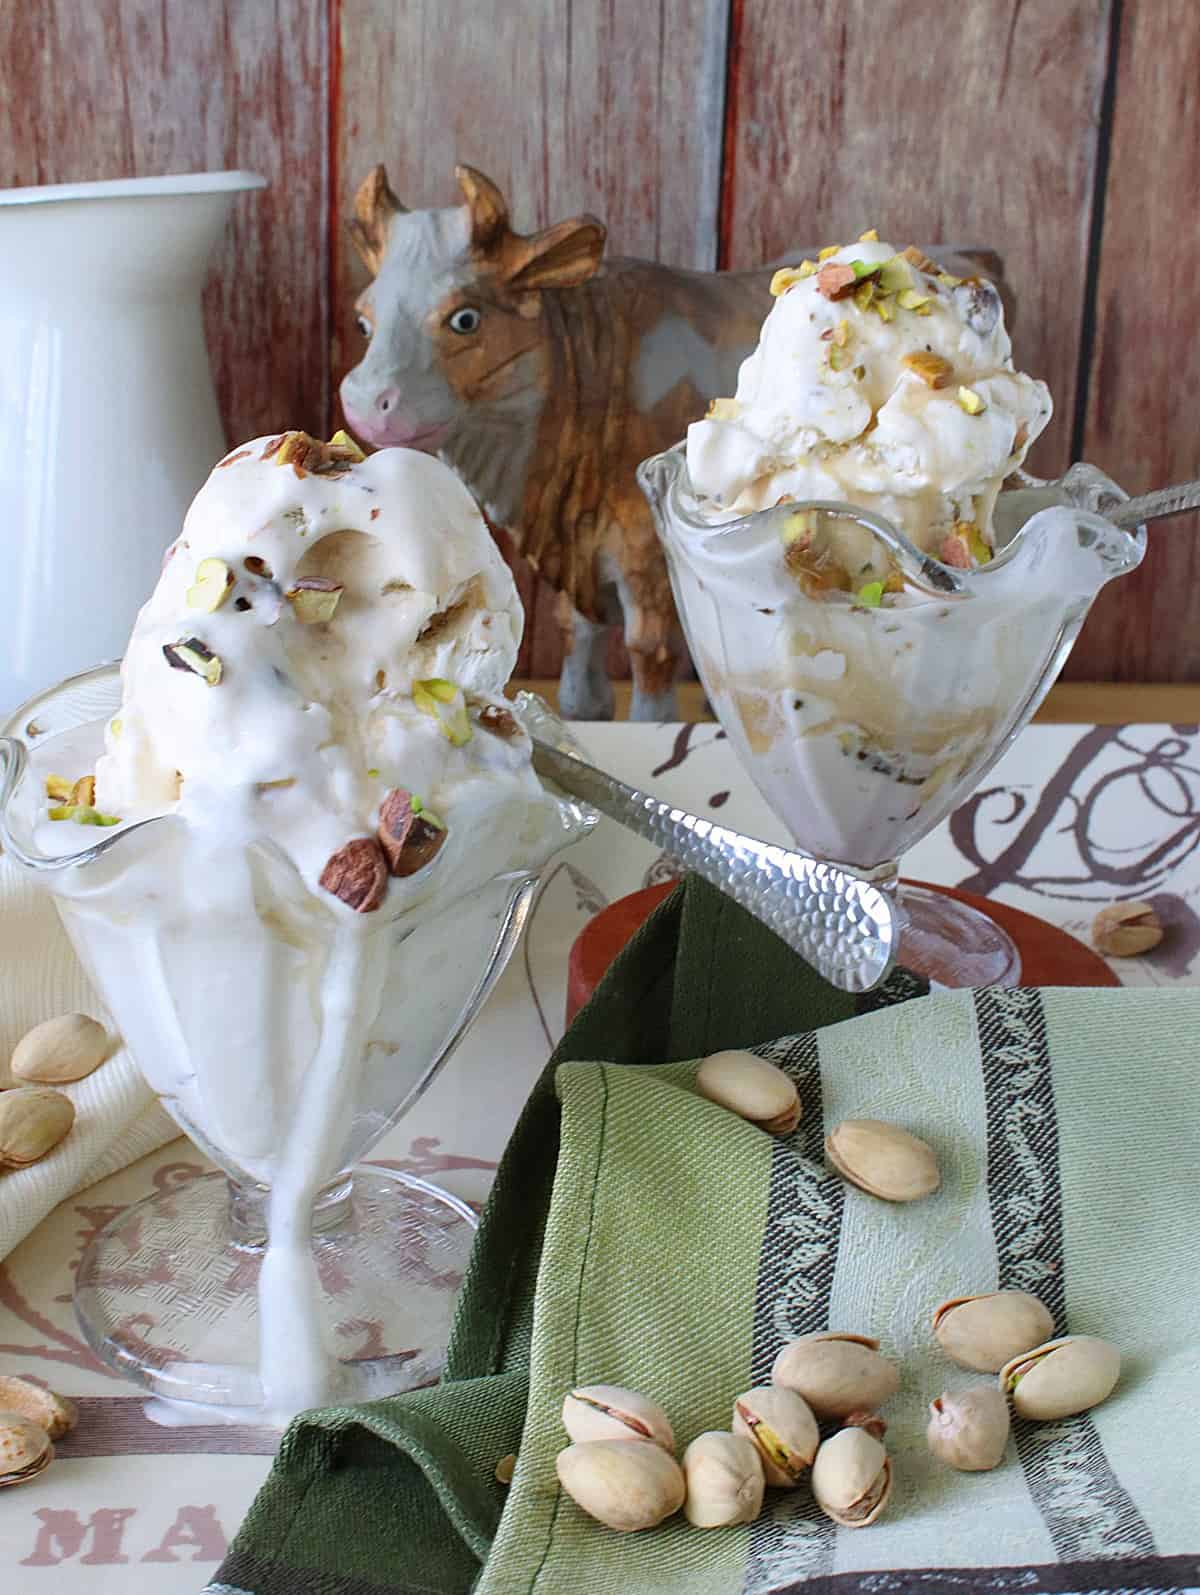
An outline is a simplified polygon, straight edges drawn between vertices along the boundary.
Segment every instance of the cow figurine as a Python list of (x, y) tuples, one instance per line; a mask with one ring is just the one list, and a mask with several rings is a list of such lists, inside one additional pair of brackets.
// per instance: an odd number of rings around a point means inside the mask
[(611, 719), (613, 696), (604, 661), (608, 626), (622, 619), (633, 671), (632, 719), (663, 720), (675, 715), (675, 681), (684, 649), (663, 552), (635, 477), (637, 463), (677, 442), (713, 397), (734, 392), (739, 364), (755, 346), (770, 300), (771, 267), (736, 273), (693, 272), (633, 259), (602, 260), (606, 227), (586, 214), (526, 236), (512, 230), (504, 197), (487, 176), (464, 164), (455, 169), (465, 204), (447, 209), (408, 211), (390, 190), (383, 165), (377, 165), (357, 193), (351, 237), (373, 280), (357, 301), (358, 326), (370, 344), (340, 386), (342, 405), (349, 428), (372, 446), (402, 445), (437, 452), (461, 476), (493, 522), (509, 531), (517, 548), (557, 591), (566, 646), (559, 707), (571, 719)]

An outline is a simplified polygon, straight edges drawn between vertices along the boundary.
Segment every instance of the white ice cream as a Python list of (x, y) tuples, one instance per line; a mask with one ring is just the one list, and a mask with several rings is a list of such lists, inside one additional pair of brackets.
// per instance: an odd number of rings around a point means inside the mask
[(572, 836), (563, 810), (532, 773), (530, 742), (499, 695), (515, 663), (523, 619), (514, 583), (467, 491), (446, 467), (420, 453), (391, 448), (364, 460), (294, 434), (249, 442), (220, 463), (198, 495), (129, 641), (119, 713), (101, 726), (38, 745), (37, 793), (50, 773), (76, 780), (95, 764), (95, 790), (47, 804), (34, 829), (42, 848), (67, 854), (152, 816), (98, 861), (58, 876), (59, 907), (140, 1068), (194, 1138), (237, 1178), (270, 1186), (269, 1245), (260, 1280), (262, 1413), (276, 1423), (337, 1393), (335, 1351), (320, 1320), (308, 1232), (314, 1196), (394, 1118), (469, 1009), (513, 897), (515, 872), (530, 872)]
[(742, 364), (734, 400), (717, 400), (708, 417), (689, 427), (686, 456), (692, 484), (718, 517), (771, 507), (783, 499), (844, 501), (883, 514), (924, 550), (964, 567), (987, 557), (994, 500), (1004, 477), (1018, 467), (1052, 413), (1046, 385), (1014, 370), (999, 295), (987, 281), (949, 277), (912, 249), (908, 259), (886, 243), (867, 240), (838, 249), (823, 261), (776, 274), (776, 302), (764, 323), (758, 347)]

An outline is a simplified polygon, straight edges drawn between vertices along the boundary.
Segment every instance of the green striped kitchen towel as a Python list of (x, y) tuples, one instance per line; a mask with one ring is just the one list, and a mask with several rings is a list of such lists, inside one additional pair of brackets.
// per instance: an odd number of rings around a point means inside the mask
[[(264, 1595), (391, 1595), (476, 1590), (478, 1595), (620, 1595), (646, 1590), (692, 1595), (779, 1595), (795, 1590), (910, 1595), (1183, 1590), (1200, 1586), (1200, 1147), (1195, 1036), (1200, 992), (992, 990), (927, 996), (856, 1016), (742, 912), (690, 881), (622, 956), (530, 1102), (503, 1161), (464, 1291), (447, 1377), (437, 1389), (364, 1407), (309, 1415), (295, 1426), (213, 1589)], [(817, 1512), (807, 1490), (773, 1493), (756, 1524), (701, 1532), (679, 1517), (648, 1533), (618, 1536), (584, 1517), (554, 1482), (562, 1392), (577, 1382), (629, 1383), (663, 1402), (681, 1445), (704, 1428), (728, 1426), (732, 1397), (765, 1377), (783, 1341), (828, 1326), (874, 1334), (903, 1367), (902, 1387), (885, 1411), (897, 1485), (884, 1517), (864, 1530), (839, 1529)], [(1053, 1424), (1015, 1426), (1006, 1461), (995, 1473), (958, 1475), (933, 1462), (923, 1443), (927, 1401), (977, 1378), (947, 1363), (928, 1335), (933, 1307), (952, 1296), (1007, 1287), (1033, 1290), (1053, 1312), (1058, 1330), (1101, 1334), (1122, 1346), (1126, 1364), (1116, 1394), (1090, 1414)], [(895, 1119), (936, 1146), (944, 1177), (939, 1193), (910, 1207), (884, 1205), (826, 1173), (821, 1150), (827, 1126), (853, 1114)], [(693, 1061), (645, 1066), (646, 1057), (683, 1059), (739, 1041), (753, 1043), (797, 1079), (805, 1113), (794, 1135), (776, 1141), (695, 1095)], [(509, 1450), (520, 1454), (510, 1491), (494, 1483), (493, 1466)]]

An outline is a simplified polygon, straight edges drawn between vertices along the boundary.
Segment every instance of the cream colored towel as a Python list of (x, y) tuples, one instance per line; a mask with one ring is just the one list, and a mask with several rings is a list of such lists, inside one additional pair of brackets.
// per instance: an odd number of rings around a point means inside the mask
[[(180, 1135), (179, 1129), (150, 1092), (128, 1052), (120, 1047), (90, 1078), (60, 1088), (74, 1101), (77, 1117), (70, 1134), (52, 1153), (27, 1169), (0, 1172), (0, 1260), (7, 1256), (59, 1203)], [(33, 1025), (64, 1012), (85, 1012), (109, 1023), (60, 923), (50, 896), (6, 859), (0, 857), (0, 1086), (13, 1083), (8, 1064), (14, 1046)]]

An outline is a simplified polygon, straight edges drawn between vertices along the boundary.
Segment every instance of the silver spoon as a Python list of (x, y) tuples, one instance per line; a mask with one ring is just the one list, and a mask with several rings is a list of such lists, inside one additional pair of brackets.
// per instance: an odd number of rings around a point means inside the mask
[(539, 775), (665, 851), (748, 910), (838, 989), (859, 993), (880, 984), (892, 966), (900, 933), (893, 904), (885, 890), (832, 864), (746, 836), (681, 809), (626, 784), (583, 760), (571, 747), (573, 739), (558, 736), (559, 718), (535, 695), (522, 692), (515, 702), (533, 742), (533, 765)]
[(1128, 500), (1103, 511), (1105, 518), (1123, 529), (1130, 529), (1149, 521), (1200, 508), (1200, 478), (1164, 488)]

